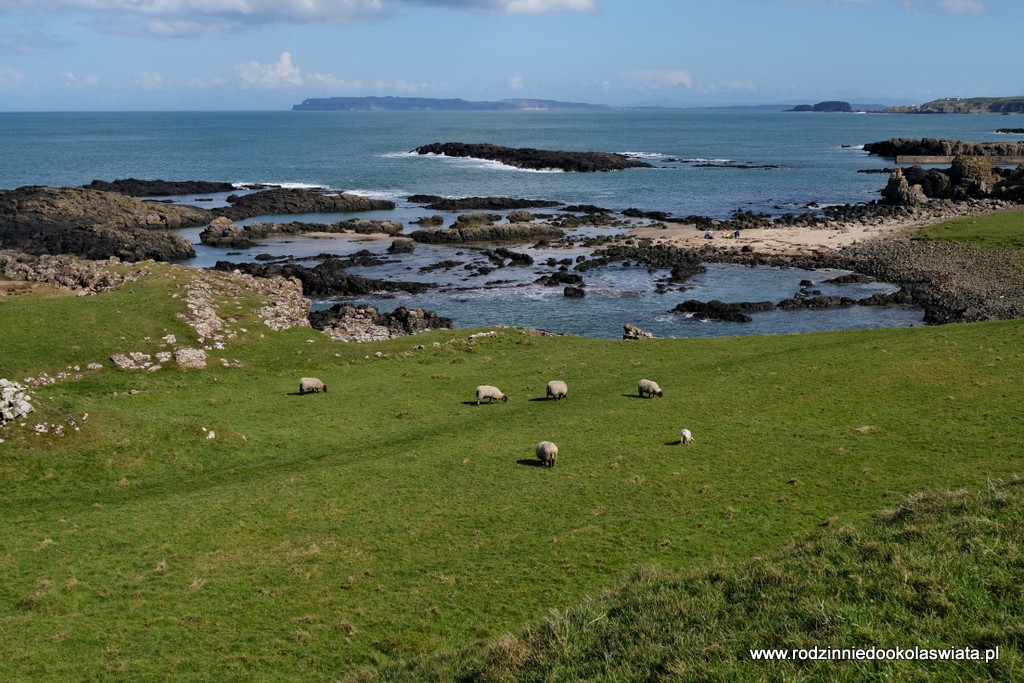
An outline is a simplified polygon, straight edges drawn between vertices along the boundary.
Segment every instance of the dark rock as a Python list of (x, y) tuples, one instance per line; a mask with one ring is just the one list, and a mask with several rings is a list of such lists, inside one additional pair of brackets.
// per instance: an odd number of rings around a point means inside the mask
[(117, 193), (80, 188), (53, 188), (29, 186), (0, 192), (0, 248), (15, 249), (31, 254), (72, 254), (91, 259), (119, 258), (126, 261), (146, 260), (175, 261), (194, 257), (195, 253), (190, 243), (182, 237), (161, 231), (207, 224), (212, 218), (208, 211), (194, 207), (142, 201)]
[(228, 218), (221, 216), (212, 221), (199, 237), (201, 242), (210, 246), (233, 248), (246, 248), (258, 244), (259, 240), (272, 236), (297, 235), (321, 232), (326, 233), (343, 233), (395, 235), (403, 231), (402, 223), (394, 221), (378, 221), (355, 219), (334, 223), (319, 223), (293, 222), (284, 224), (272, 223), (252, 223), (240, 228)]
[(565, 285), (582, 286), (584, 281), (582, 276), (564, 271), (557, 271), (549, 275), (543, 276), (534, 281), (534, 284), (539, 284), (545, 286), (561, 286)]
[(696, 300), (689, 300), (676, 306), (671, 312), (678, 313), (693, 313), (695, 318), (704, 320), (709, 319), (714, 319), (732, 322), (749, 322), (753, 319), (746, 313), (770, 310), (776, 306), (771, 301), (753, 302), (727, 303), (717, 300), (703, 302)]
[(508, 259), (511, 266), (530, 266), (534, 264), (534, 260), (530, 255), (518, 252), (515, 252), (503, 247), (499, 247), (492, 250), (484, 250), (483, 254), (489, 258), (494, 263), (499, 266), (505, 266), (505, 260)]
[(786, 310), (794, 310), (803, 308), (812, 309), (816, 309), (855, 305), (857, 302), (849, 297), (833, 296), (817, 296), (813, 297), (795, 297), (783, 300), (777, 303), (777, 307)]
[(585, 290), (581, 288), (572, 286), (566, 286), (563, 291), (564, 296), (567, 298), (581, 298), (585, 297)]
[(863, 284), (875, 281), (873, 277), (860, 273), (851, 273), (839, 276), (830, 279), (824, 280), (825, 283), (834, 284)]
[(232, 183), (203, 181), (193, 181), (141, 180), (133, 178), (115, 180), (111, 182), (99, 180), (94, 180), (85, 188), (96, 190), (114, 192), (134, 197), (150, 197), (203, 194), (210, 194), (235, 191), (235, 187)]
[(393, 241), (387, 249), (388, 253), (413, 253), (415, 249), (415, 241), (409, 238), (398, 238)]
[(511, 148), (490, 144), (469, 144), (457, 142), (427, 144), (412, 150), (419, 154), (438, 154), (454, 157), (467, 157), (492, 160), (515, 167), (539, 170), (553, 168), (575, 172), (593, 172), (617, 170), (640, 167), (652, 167), (648, 163), (635, 160), (620, 154), (600, 152), (578, 152), (541, 150), (530, 148)]
[(367, 198), (362, 196), (319, 189), (291, 188), (275, 188), (244, 195), (232, 195), (227, 198), (231, 206), (213, 209), (215, 213), (236, 220), (266, 215), (317, 213), (338, 213), (383, 210), (391, 210), (395, 208), (394, 202)]
[(862, 298), (857, 301), (857, 305), (868, 306), (881, 306), (899, 304), (913, 304), (913, 298), (912, 294), (907, 288), (902, 288), (897, 291), (890, 293), (877, 293), (868, 297)]
[(426, 243), (452, 243), (475, 242), (512, 241), (525, 241), (541, 237), (562, 237), (563, 233), (561, 229), (551, 225), (540, 223), (520, 224), (512, 223), (508, 224), (489, 225), (462, 227), (455, 226), (444, 230), (422, 230), (411, 233), (410, 237), (417, 242)]
[(561, 202), (517, 198), (497, 197), (484, 197), (450, 198), (433, 195), (416, 194), (407, 198), (410, 203), (425, 204), (427, 209), (443, 211), (480, 210), (490, 211), (535, 208), (544, 208), (560, 206)]
[(422, 293), (435, 285), (415, 282), (405, 282), (367, 278), (348, 274), (345, 270), (347, 264), (339, 258), (329, 258), (313, 268), (291, 263), (280, 264), (233, 263), (224, 261), (217, 262), (213, 269), (230, 272), (236, 270), (260, 277), (268, 277), (279, 276), (298, 279), (303, 284), (303, 293), (307, 295), (364, 295), (377, 292), (403, 291), (413, 293)]

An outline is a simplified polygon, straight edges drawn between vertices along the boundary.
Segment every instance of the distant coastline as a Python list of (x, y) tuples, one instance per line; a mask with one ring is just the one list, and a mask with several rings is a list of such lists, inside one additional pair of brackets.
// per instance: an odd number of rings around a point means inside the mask
[(612, 106), (536, 99), (509, 99), (497, 101), (469, 101), (458, 98), (449, 99), (387, 96), (385, 97), (348, 97), (308, 98), (299, 104), (293, 105), (292, 111), (510, 111), (565, 110), (600, 111), (611, 110)]

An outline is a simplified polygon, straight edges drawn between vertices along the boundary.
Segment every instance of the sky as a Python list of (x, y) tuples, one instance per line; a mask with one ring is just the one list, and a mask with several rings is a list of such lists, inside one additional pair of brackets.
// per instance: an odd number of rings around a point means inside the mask
[(861, 104), (919, 103), (943, 97), (1024, 96), (1024, 70), (1020, 66), (1020, 29), (1024, 27), (1024, 0), (0, 0), (0, 111), (285, 110), (309, 97), (389, 95), (484, 100), (535, 98), (627, 106), (664, 105), (688, 107), (816, 102), (836, 99)]

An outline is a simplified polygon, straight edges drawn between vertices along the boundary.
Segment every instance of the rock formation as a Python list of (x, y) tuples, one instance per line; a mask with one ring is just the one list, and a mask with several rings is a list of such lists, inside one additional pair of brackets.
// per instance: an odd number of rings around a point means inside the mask
[(510, 166), (537, 170), (552, 169), (574, 172), (599, 172), (641, 167), (652, 167), (648, 163), (629, 158), (621, 154), (602, 152), (581, 152), (546, 150), (527, 148), (512, 148), (491, 144), (468, 144), (460, 142), (448, 142), (425, 145), (412, 150), (420, 155), (435, 154), (453, 157), (467, 157), (497, 161)]
[(230, 206), (213, 209), (214, 213), (236, 220), (265, 215), (299, 214), (310, 213), (338, 213), (383, 210), (392, 210), (396, 205), (391, 201), (373, 199), (358, 195), (318, 189), (292, 188), (275, 188), (244, 195), (232, 195), (227, 198)]
[(309, 316), (311, 327), (322, 331), (334, 340), (359, 342), (384, 340), (406, 335), (410, 335), (433, 329), (451, 329), (453, 324), (452, 319), (439, 316), (433, 311), (428, 311), (418, 308), (399, 307), (391, 313), (382, 313), (375, 307), (366, 305), (354, 306), (346, 304), (336, 304), (329, 309), (310, 312)]
[(131, 262), (149, 259), (168, 261), (180, 260), (194, 257), (195, 253), (190, 243), (182, 237), (160, 231), (203, 225), (210, 221), (211, 213), (195, 207), (144, 202), (116, 193), (80, 188), (53, 188), (29, 186), (7, 191), (0, 191), (0, 248), (20, 250), (30, 254), (72, 254), (91, 259), (115, 257)]

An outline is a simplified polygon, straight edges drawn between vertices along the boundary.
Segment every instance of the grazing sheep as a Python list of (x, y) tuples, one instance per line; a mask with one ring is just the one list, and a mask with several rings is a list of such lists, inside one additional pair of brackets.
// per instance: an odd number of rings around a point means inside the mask
[(567, 385), (564, 381), (556, 380), (552, 380), (547, 383), (546, 394), (547, 399), (553, 398), (557, 399), (566, 397), (568, 389)]
[(480, 405), (481, 400), (488, 399), (488, 403), (491, 403), (495, 400), (500, 400), (504, 402), (508, 402), (508, 397), (495, 386), (487, 385), (481, 385), (476, 388), (477, 405)]
[(300, 378), (299, 393), (301, 395), (307, 393), (313, 393), (321, 391), (327, 393), (327, 387), (320, 379), (307, 377)]
[(541, 441), (536, 448), (536, 455), (543, 465), (547, 467), (554, 467), (558, 452), (557, 446), (553, 442), (545, 441)]
[(688, 445), (693, 443), (693, 437), (690, 431), (684, 428), (680, 432), (680, 437), (679, 441), (680, 445)]
[(640, 397), (644, 397), (646, 394), (651, 397), (655, 396), (662, 397), (663, 393), (659, 385), (654, 381), (645, 379), (641, 379), (638, 384), (638, 393)]

